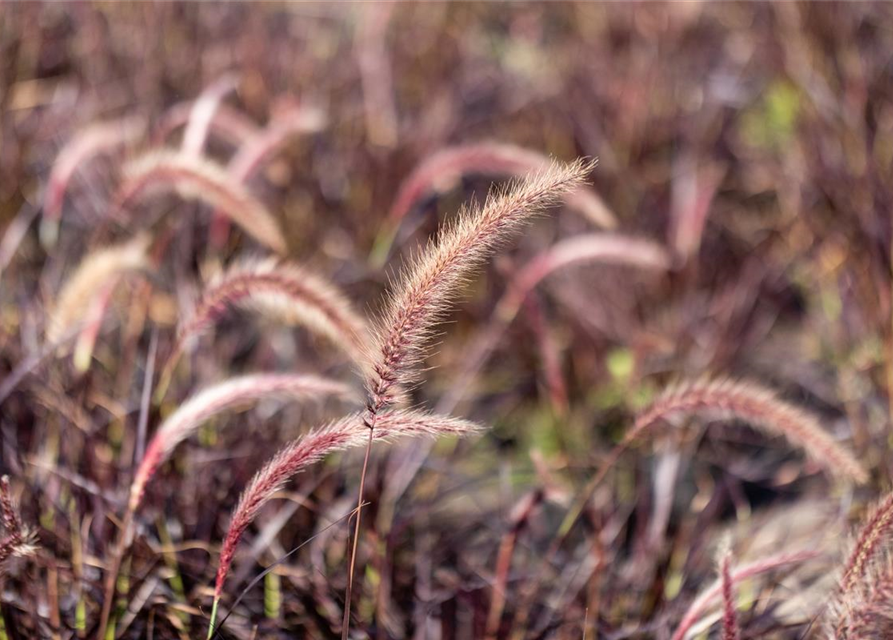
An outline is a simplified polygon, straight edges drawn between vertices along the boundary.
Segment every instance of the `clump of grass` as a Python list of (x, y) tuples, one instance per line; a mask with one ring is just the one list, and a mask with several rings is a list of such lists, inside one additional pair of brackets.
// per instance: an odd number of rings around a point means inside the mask
[(116, 210), (122, 210), (133, 205), (143, 194), (172, 192), (187, 200), (199, 200), (224, 213), (257, 241), (281, 255), (286, 249), (282, 232), (277, 221), (267, 208), (240, 183), (233, 180), (226, 170), (211, 160), (177, 151), (162, 150), (148, 153), (130, 162), (125, 168), (126, 179), (119, 188), (115, 204)]
[[(212, 633), (222, 589), (238, 541), (261, 507), (288, 478), (331, 451), (367, 444), (360, 485), (358, 508), (362, 503), (365, 473), (372, 441), (402, 435), (436, 435), (472, 433), (477, 429), (471, 423), (443, 416), (392, 410), (393, 406), (402, 399), (406, 387), (419, 380), (418, 366), (425, 356), (427, 344), (435, 327), (469, 276), (495, 249), (534, 215), (580, 185), (591, 165), (579, 161), (568, 165), (556, 164), (491, 196), (481, 207), (460, 212), (457, 220), (441, 230), (436, 241), (420, 254), (405, 268), (377, 325), (367, 381), (367, 404), (365, 412), (347, 417), (301, 438), (270, 461), (257, 475), (245, 491), (235, 511), (221, 552), (209, 638)], [(358, 510), (351, 555), (342, 634), (347, 636), (353, 574), (360, 520)]]
[(634, 443), (651, 434), (660, 424), (680, 415), (713, 416), (730, 417), (741, 420), (761, 429), (769, 435), (782, 435), (793, 445), (800, 448), (832, 475), (851, 482), (864, 483), (869, 478), (867, 473), (851, 452), (833, 440), (822, 428), (818, 419), (807, 411), (779, 399), (774, 392), (751, 382), (704, 379), (679, 383), (670, 387), (646, 409), (639, 413), (633, 425), (577, 497), (559, 526), (558, 533), (544, 556), (544, 563), (555, 556), (595, 490), (627, 449)]
[(106, 575), (105, 596), (101, 617), (99, 637), (103, 637), (108, 623), (117, 575), (124, 554), (131, 545), (133, 533), (133, 518), (141, 503), (147, 486), (160, 465), (164, 463), (179, 444), (196, 432), (199, 427), (213, 417), (227, 411), (263, 400), (280, 397), (318, 400), (325, 397), (349, 398), (351, 392), (350, 388), (339, 382), (311, 375), (297, 374), (251, 374), (226, 380), (201, 391), (182, 404), (158, 429), (150, 442), (134, 476), (118, 542), (112, 554), (111, 565)]

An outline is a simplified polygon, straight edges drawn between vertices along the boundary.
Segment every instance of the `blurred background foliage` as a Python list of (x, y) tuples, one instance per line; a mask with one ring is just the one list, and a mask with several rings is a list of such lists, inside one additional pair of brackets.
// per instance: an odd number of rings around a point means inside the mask
[[(563, 159), (594, 157), (593, 185), (619, 220), (619, 230), (663, 242), (677, 259), (674, 271), (661, 277), (618, 267), (581, 267), (552, 278), (510, 330), (457, 413), (494, 425), (480, 443), (439, 443), (398, 515), (402, 528), (375, 524), (365, 540), (389, 561), (389, 602), (379, 600), (382, 565), (369, 561), (359, 613), (370, 637), (423, 637), (411, 552), (428, 553), (435, 570), (426, 594), (438, 602), (441, 637), (483, 637), (487, 587), (505, 514), (526, 490), (548, 488), (559, 496), (532, 519), (513, 567), (525, 578), (561, 519), (562, 497), (583, 486), (640, 408), (673, 379), (714, 374), (756, 378), (821, 414), (832, 432), (852, 442), (880, 489), (889, 487), (893, 377), (891, 282), (893, 123), (893, 6), (887, 3), (443, 3), (357, 4), (129, 3), (0, 3), (0, 227), (38, 215), (49, 169), (61, 146), (88, 124), (135, 113), (153, 122), (227, 72), (237, 73), (238, 89), (229, 100), (261, 124), (286, 101), (317, 105), (327, 116), (324, 132), (288, 145), (254, 186), (283, 222), (291, 257), (317, 265), (368, 310), (376, 310), (390, 273), (465, 200), (484, 197), (491, 180), (477, 175), (415, 207), (385, 251), (388, 267), (374, 259), (386, 215), (402, 181), (419, 162), (449, 145), (486, 140), (510, 142)], [(798, 508), (816, 519), (828, 488), (811, 467), (790, 466), (797, 457), (742, 430), (708, 433), (666, 446), (685, 455), (672, 512), (649, 560), (632, 553), (648, 542), (661, 459), (647, 450), (621, 467), (615, 486), (593, 501), (594, 518), (569, 545), (529, 637), (579, 637), (584, 621), (606, 638), (631, 637), (631, 619), (666, 627), (665, 604), (712, 575), (705, 524), (771, 528), (751, 521), (751, 508)], [(40, 401), (14, 395), (0, 415), (3, 469), (28, 479), (26, 511), (40, 519), (47, 558), (69, 558), (76, 522), (85, 523), (87, 564), (99, 565), (109, 528), (89, 487), (111, 492), (140, 393), (138, 371), (152, 331), (116, 332), (97, 349), (94, 370), (77, 378), (61, 362), (48, 373)], [(36, 350), (42, 314), (72, 266), (102, 240), (94, 234), (117, 180), (117, 166), (102, 162), (79, 173), (56, 251), (44, 251), (33, 225), (0, 280), (0, 378)], [(208, 427), (201, 443), (212, 451), (237, 451), (231, 468), (181, 463), (166, 474), (176, 491), (155, 490), (157, 536), (216, 542), (239, 488), (284, 437), (268, 430), (252, 442)], [(541, 220), (475, 282), (450, 323), (417, 399), (434, 407), (461, 367), (465, 347), (488, 318), (512, 271), (558, 239), (591, 230), (586, 220), (564, 210)], [(311, 573), (295, 571), (288, 588), (270, 578), (264, 599), (248, 606), (272, 635), (286, 615), (298, 627), (328, 638), (344, 549), (334, 543), (312, 560), (336, 585), (326, 597), (306, 594), (328, 588)], [(196, 384), (216, 371), (314, 365), (317, 351), (299, 337), (237, 321), (222, 329), (214, 351), (192, 365)], [(593, 594), (567, 574), (597, 522), (614, 524), (623, 545), (599, 611), (586, 613)], [(210, 261), (227, 261), (244, 251), (237, 238), (219, 255), (207, 255), (199, 216), (165, 269), (200, 275)], [(189, 612), (213, 567), (206, 553), (184, 550), (168, 597)], [(352, 465), (334, 462), (294, 484), (321, 502), (355, 496)], [(388, 476), (411, 452), (399, 447), (377, 456), (370, 480), (373, 501), (387, 492)], [(172, 331), (178, 296), (161, 288), (147, 312), (159, 332)], [(77, 627), (95, 615), (80, 596), (58, 602), (56, 628)], [(824, 527), (840, 539), (849, 515), (842, 502), (821, 527), (792, 527), (784, 537), (808, 538)], [(28, 636), (47, 622), (45, 613), (28, 618), (25, 595), (4, 601)], [(804, 611), (764, 624), (779, 637), (801, 637)], [(283, 550), (301, 542), (317, 520), (305, 513), (285, 528)], [(679, 226), (702, 214), (706, 220), (693, 241), (678, 237)], [(134, 564), (146, 575), (157, 552), (144, 545)], [(543, 370), (549, 355), (559, 364), (560, 390)], [(95, 595), (99, 574), (86, 570), (82, 589)], [(73, 399), (85, 415), (59, 412)], [(174, 633), (178, 612), (157, 633)], [(285, 587), (299, 593), (278, 602), (274, 596)], [(131, 235), (135, 229), (110, 229), (111, 237)], [(47, 464), (74, 476), (46, 475)], [(260, 432), (254, 417), (241, 433)], [(41, 585), (49, 568), (32, 569)], [(514, 629), (509, 615), (500, 637)], [(181, 401), (194, 385), (172, 394)]]

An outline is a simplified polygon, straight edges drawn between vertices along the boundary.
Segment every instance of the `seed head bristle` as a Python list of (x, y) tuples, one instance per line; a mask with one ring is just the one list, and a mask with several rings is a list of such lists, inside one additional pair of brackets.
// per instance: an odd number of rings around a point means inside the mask
[[(748, 564), (736, 567), (730, 570), (729, 581), (732, 585), (752, 577), (785, 567), (802, 563), (818, 556), (820, 552), (813, 550), (802, 550), (793, 552), (785, 552), (765, 558), (760, 559)], [(717, 579), (712, 585), (700, 593), (687, 610), (673, 634), (671, 640), (683, 640), (690, 629), (701, 617), (707, 609), (715, 603), (722, 595), (722, 579)]]
[[(541, 171), (552, 163), (551, 159), (536, 151), (510, 144), (494, 142), (483, 142), (458, 145), (440, 150), (419, 164), (401, 185), (389, 214), (390, 225), (398, 224), (426, 194), (432, 192), (441, 192), (452, 187), (464, 176), (477, 173), (521, 178), (528, 174)], [(617, 226), (616, 218), (607, 206), (592, 189), (583, 188), (563, 195), (567, 203), (581, 213), (598, 227), (609, 229)]]
[(207, 388), (193, 396), (179, 407), (159, 428), (150, 442), (133, 480), (130, 493), (129, 510), (134, 511), (138, 508), (148, 483), (157, 469), (171, 454), (178, 445), (196, 431), (201, 424), (220, 413), (268, 398), (317, 399), (328, 397), (348, 398), (351, 394), (350, 388), (339, 382), (311, 375), (295, 374), (251, 374), (230, 379)]
[[(367, 445), (369, 434), (363, 413), (356, 413), (344, 417), (326, 426), (309, 432), (285, 447), (258, 472), (245, 489), (233, 513), (229, 529), (222, 547), (215, 587), (215, 602), (220, 598), (225, 580), (237, 546), (245, 530), (255, 518), (260, 510), (285, 483), (289, 479), (307, 467), (334, 452)], [(451, 417), (412, 411), (393, 411), (380, 414), (372, 437), (376, 440), (385, 440), (405, 436), (462, 436), (478, 432), (481, 428), (474, 423)]]
[(859, 483), (868, 481), (868, 474), (852, 453), (836, 441), (822, 428), (818, 418), (806, 411), (782, 400), (772, 391), (753, 383), (728, 380), (706, 380), (684, 382), (670, 388), (646, 410), (640, 413), (623, 442), (627, 444), (641, 437), (659, 423), (678, 414), (713, 415), (729, 416), (747, 422), (771, 435), (783, 435), (791, 444), (800, 448), (825, 470), (833, 475)]
[(228, 309), (236, 307), (249, 310), (276, 322), (305, 327), (312, 332), (322, 336), (341, 349), (362, 369), (368, 359), (368, 329), (363, 319), (356, 313), (347, 297), (322, 278), (305, 267), (273, 259), (240, 262), (212, 279), (203, 292), (192, 314), (179, 326), (176, 352), (202, 333), (210, 329)]
[(368, 383), (370, 410), (374, 414), (398, 401), (404, 388), (418, 380), (417, 366), (426, 355), (426, 347), (435, 326), (472, 272), (509, 236), (515, 232), (534, 216), (580, 186), (591, 168), (590, 164), (578, 161), (570, 164), (553, 164), (548, 168), (493, 193), (482, 206), (461, 211), (456, 220), (445, 225), (438, 234), (437, 239), (403, 269), (396, 288), (377, 327), (377, 343), (373, 358), (374, 373)]
[(148, 265), (146, 252), (150, 242), (149, 235), (140, 235), (126, 243), (97, 250), (87, 255), (61, 289), (49, 317), (46, 334), (46, 338), (49, 343), (55, 343), (68, 333), (75, 330), (85, 319), (96, 296), (102, 295), (107, 286), (120, 280), (123, 275), (145, 269)]
[(240, 183), (232, 179), (223, 168), (209, 159), (176, 151), (162, 150), (146, 154), (130, 162), (125, 168), (125, 179), (116, 196), (116, 205), (119, 210), (124, 209), (137, 198), (146, 193), (173, 192), (185, 199), (202, 201), (225, 214), (256, 240), (280, 254), (286, 250), (283, 234), (277, 221), (262, 203), (258, 200)]

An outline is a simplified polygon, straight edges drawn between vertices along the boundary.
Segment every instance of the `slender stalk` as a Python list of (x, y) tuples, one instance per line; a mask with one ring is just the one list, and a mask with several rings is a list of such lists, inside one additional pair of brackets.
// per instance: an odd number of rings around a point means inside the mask
[(369, 426), (369, 437), (365, 451), (363, 464), (358, 492), (358, 500), (355, 523), (351, 548), (349, 565), (348, 582), (345, 594), (345, 605), (344, 614), (342, 622), (342, 640), (348, 640), (349, 633), (350, 611), (351, 607), (349, 605), (352, 599), (353, 580), (354, 574), (360, 529), (363, 498), (365, 491), (365, 482), (373, 439), (373, 429)]

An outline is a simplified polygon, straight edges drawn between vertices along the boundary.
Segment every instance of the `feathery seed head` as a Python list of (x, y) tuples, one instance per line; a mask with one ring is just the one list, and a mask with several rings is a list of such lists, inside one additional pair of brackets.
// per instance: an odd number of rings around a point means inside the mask
[(719, 551), (719, 570), (724, 608), (722, 640), (738, 640), (739, 636), (736, 608), (734, 586), (731, 571), (732, 552), (730, 542), (727, 538), (722, 544)]
[(538, 213), (580, 186), (591, 168), (590, 164), (578, 161), (567, 165), (554, 163), (547, 168), (490, 195), (483, 206), (461, 211), (456, 220), (444, 226), (433, 243), (406, 267), (378, 325), (372, 375), (368, 385), (370, 411), (374, 414), (398, 401), (404, 387), (418, 380), (417, 366), (426, 355), (426, 347), (435, 325), (442, 317), (471, 273), (483, 263), (501, 243)]
[(637, 439), (660, 422), (678, 414), (727, 415), (747, 422), (771, 435), (782, 435), (793, 445), (801, 448), (816, 462), (833, 475), (863, 484), (868, 478), (867, 472), (850, 451), (838, 443), (822, 428), (818, 419), (810, 413), (778, 398), (775, 392), (752, 383), (729, 380), (701, 380), (681, 383), (671, 387), (647, 409), (639, 415), (624, 440), (627, 444)]
[(893, 529), (893, 492), (876, 506), (861, 528), (846, 564), (840, 586), (841, 593), (845, 594), (854, 588), (860, 582), (864, 582), (866, 573), (881, 550), (883, 544), (888, 543)]
[(0, 573), (4, 572), (6, 563), (11, 557), (31, 557), (37, 552), (36, 533), (24, 524), (19, 514), (19, 510), (12, 497), (8, 476), (4, 475), (0, 480), (0, 521), (6, 533), (0, 541)]
[(368, 329), (347, 298), (333, 286), (306, 268), (274, 259), (241, 262), (210, 280), (191, 316), (182, 323), (178, 330), (178, 344), (182, 346), (211, 327), (228, 308), (237, 307), (251, 310), (269, 319), (291, 325), (303, 326), (314, 332), (327, 338), (336, 346), (342, 349), (360, 366), (366, 361), (368, 348)]
[(829, 640), (863, 640), (879, 638), (889, 638), (893, 632), (893, 561), (887, 553), (881, 557), (873, 559), (856, 581), (834, 601), (828, 611), (826, 626)]
[(54, 343), (73, 330), (84, 320), (92, 305), (94, 298), (116, 284), (123, 275), (144, 269), (148, 266), (146, 253), (150, 243), (149, 235), (141, 234), (127, 242), (120, 245), (100, 249), (87, 255), (64, 285), (56, 300), (48, 321), (46, 336), (47, 342)]
[[(354, 413), (318, 429), (309, 432), (285, 447), (258, 472), (245, 489), (233, 513), (229, 529), (221, 551), (215, 589), (215, 602), (220, 598), (225, 580), (237, 546), (245, 530), (255, 518), (260, 510), (285, 483), (289, 479), (310, 465), (321, 460), (330, 453), (356, 447), (363, 447), (368, 443), (370, 431), (366, 427), (363, 413)], [(385, 440), (403, 436), (463, 436), (478, 432), (481, 428), (474, 423), (451, 417), (414, 411), (392, 411), (380, 414), (372, 435), (375, 440)]]
[(330, 396), (348, 398), (351, 394), (350, 388), (339, 382), (311, 375), (291, 374), (251, 374), (230, 379), (207, 388), (192, 397), (183, 404), (163, 423), (150, 442), (132, 483), (129, 504), (130, 511), (136, 510), (141, 502), (147, 484), (157, 469), (170, 455), (177, 446), (197, 430), (199, 426), (215, 415), (249, 403), (255, 403), (263, 399), (281, 397), (297, 399), (316, 399)]
[(224, 169), (209, 159), (176, 151), (164, 150), (146, 154), (130, 162), (125, 168), (126, 179), (119, 189), (116, 199), (119, 210), (144, 193), (173, 192), (185, 199), (205, 202), (215, 209), (219, 209), (256, 240), (280, 254), (286, 250), (282, 232), (277, 221), (262, 203), (258, 200), (238, 181), (232, 179)]
[[(469, 174), (507, 175), (522, 178), (526, 175), (542, 171), (552, 163), (551, 159), (536, 151), (510, 144), (494, 142), (483, 142), (460, 145), (440, 150), (418, 165), (401, 185), (389, 215), (390, 224), (396, 225), (426, 193), (449, 189), (462, 177)], [(593, 190), (585, 188), (562, 195), (570, 205), (599, 227), (614, 228), (617, 223), (615, 216)]]

